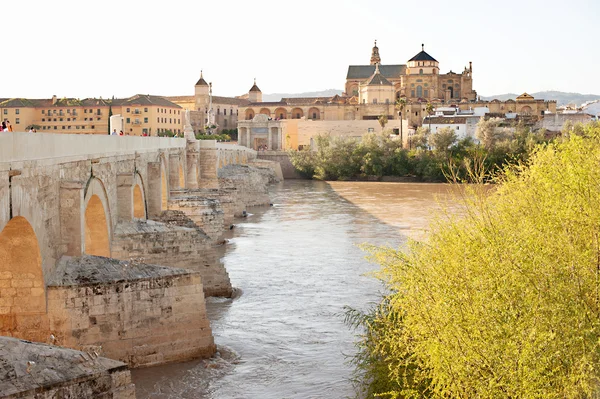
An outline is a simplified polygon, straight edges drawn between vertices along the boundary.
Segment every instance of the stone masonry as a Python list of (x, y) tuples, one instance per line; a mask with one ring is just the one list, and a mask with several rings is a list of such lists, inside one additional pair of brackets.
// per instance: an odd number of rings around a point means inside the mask
[(212, 356), (216, 351), (209, 322), (207, 318), (200, 275), (188, 270), (137, 263), (133, 261), (119, 261), (115, 259), (91, 256), (62, 258), (48, 285), (48, 312), (50, 320), (50, 329), (56, 340), (55, 344), (72, 348), (94, 350), (105, 356), (127, 362), (132, 368)]
[(151, 264), (160, 264), (189, 269), (200, 273), (205, 296), (231, 296), (232, 289), (228, 274), (220, 260), (210, 239), (194, 222), (181, 211), (168, 210), (163, 212), (157, 220), (122, 222), (116, 226), (112, 246), (112, 257), (117, 259), (126, 260), (132, 259)]
[(135, 388), (131, 381), (130, 372), (124, 363), (98, 356), (93, 352), (88, 353), (44, 344), (34, 343), (13, 338), (0, 337), (0, 398), (9, 399), (101, 398), (124, 399), (135, 399)]

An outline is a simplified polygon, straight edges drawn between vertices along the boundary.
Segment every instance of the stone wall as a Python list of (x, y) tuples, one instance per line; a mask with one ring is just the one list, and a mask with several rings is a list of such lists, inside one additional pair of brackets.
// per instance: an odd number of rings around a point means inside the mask
[(296, 170), (292, 164), (290, 160), (289, 155), (284, 151), (260, 151), (258, 154), (258, 160), (263, 160), (275, 162), (279, 164), (280, 173), (283, 179), (301, 179), (302, 177)]
[(112, 257), (116, 259), (138, 261), (145, 263), (183, 268), (199, 272), (202, 278), (202, 284), (205, 296), (231, 296), (232, 289), (228, 274), (220, 260), (210, 239), (193, 221), (180, 211), (164, 211), (159, 218), (160, 222), (154, 221), (143, 221), (121, 222), (116, 227), (112, 245)]
[(42, 344), (28, 342), (12, 338), (0, 337), (0, 397), (9, 399), (97, 398), (128, 399), (135, 399), (135, 388), (131, 381), (131, 377), (126, 365), (118, 361), (99, 357), (93, 351), (89, 353)]
[(585, 124), (592, 120), (592, 116), (587, 114), (582, 113), (578, 114), (549, 114), (544, 116), (543, 119), (534, 126), (539, 129), (543, 128), (551, 132), (560, 132), (567, 121), (569, 121), (574, 124), (581, 123)]
[(188, 192), (169, 199), (168, 206), (168, 210), (182, 211), (207, 234), (213, 242), (219, 241), (223, 233), (224, 221), (224, 213), (220, 202), (217, 200), (208, 199), (203, 195), (192, 190)]
[(146, 366), (212, 356), (216, 350), (206, 312), (200, 274), (185, 270), (91, 256), (77, 257), (63, 257), (48, 285), (48, 316), (50, 320), (50, 329), (56, 340), (55, 344), (76, 349), (86, 349), (100, 351), (103, 356), (124, 361), (132, 367)]
[[(268, 193), (268, 185), (279, 180), (275, 174), (274, 169), (267, 167), (253, 167), (253, 161), (246, 165), (229, 165), (220, 169), (218, 173), (220, 185), (221, 189), (234, 188), (239, 192), (239, 197), (247, 207), (252, 206), (267, 205), (271, 202)], [(260, 165), (261, 161), (256, 164)]]

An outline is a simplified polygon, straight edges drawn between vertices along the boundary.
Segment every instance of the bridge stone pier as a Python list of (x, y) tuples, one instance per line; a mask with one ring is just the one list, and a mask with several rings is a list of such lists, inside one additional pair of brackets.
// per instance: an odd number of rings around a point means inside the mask
[(231, 295), (231, 282), (215, 251), (225, 228), (249, 206), (268, 204), (267, 185), (278, 180), (276, 164), (255, 163), (256, 152), (245, 147), (177, 138), (164, 138), (13, 133), (0, 133), (0, 335), (19, 338), (82, 350), (90, 350), (137, 367), (210, 356), (216, 351), (205, 307), (205, 295)]

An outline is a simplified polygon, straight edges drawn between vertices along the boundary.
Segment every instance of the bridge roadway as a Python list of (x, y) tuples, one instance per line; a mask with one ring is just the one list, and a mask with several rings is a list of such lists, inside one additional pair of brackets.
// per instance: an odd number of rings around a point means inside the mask
[[(217, 171), (226, 166), (252, 164), (257, 152), (245, 147), (220, 143), (172, 138), (24, 133), (0, 133), (0, 336), (10, 336), (80, 349), (84, 347), (103, 347), (103, 355), (124, 361), (131, 366), (147, 365), (209, 355), (215, 350), (205, 312), (202, 280), (216, 290), (212, 294), (227, 294), (231, 289), (226, 273), (205, 259), (217, 240), (229, 213), (240, 212), (246, 206), (230, 180), (227, 189), (220, 188)], [(142, 264), (148, 263), (187, 268), (170, 270)], [(182, 338), (180, 328), (201, 338)], [(257, 168), (239, 167), (251, 175)], [(120, 268), (129, 268), (127, 273), (114, 273)], [(66, 276), (67, 271), (80, 277)], [(266, 188), (268, 178), (262, 178)]]

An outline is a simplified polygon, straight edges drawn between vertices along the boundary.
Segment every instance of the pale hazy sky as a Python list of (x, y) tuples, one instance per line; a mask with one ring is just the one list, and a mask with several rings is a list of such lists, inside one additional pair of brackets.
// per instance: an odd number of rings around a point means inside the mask
[(425, 45), (425, 50), (440, 62), (441, 72), (461, 72), (469, 61), (473, 62), (474, 87), (480, 95), (556, 90), (600, 94), (598, 35), (600, 10), (600, 0), (509, 0), (413, 1), (399, 0), (210, 1), (104, 0), (2, 0), (0, 8), (1, 25), (0, 97), (50, 98), (54, 94), (60, 97), (127, 97), (135, 94), (192, 95), (202, 68), (206, 80), (213, 82), (214, 95), (233, 96), (247, 92), (255, 78), (263, 93), (312, 91), (330, 89), (343, 89), (348, 65), (368, 64), (373, 41), (377, 39), (383, 64), (404, 64)]

